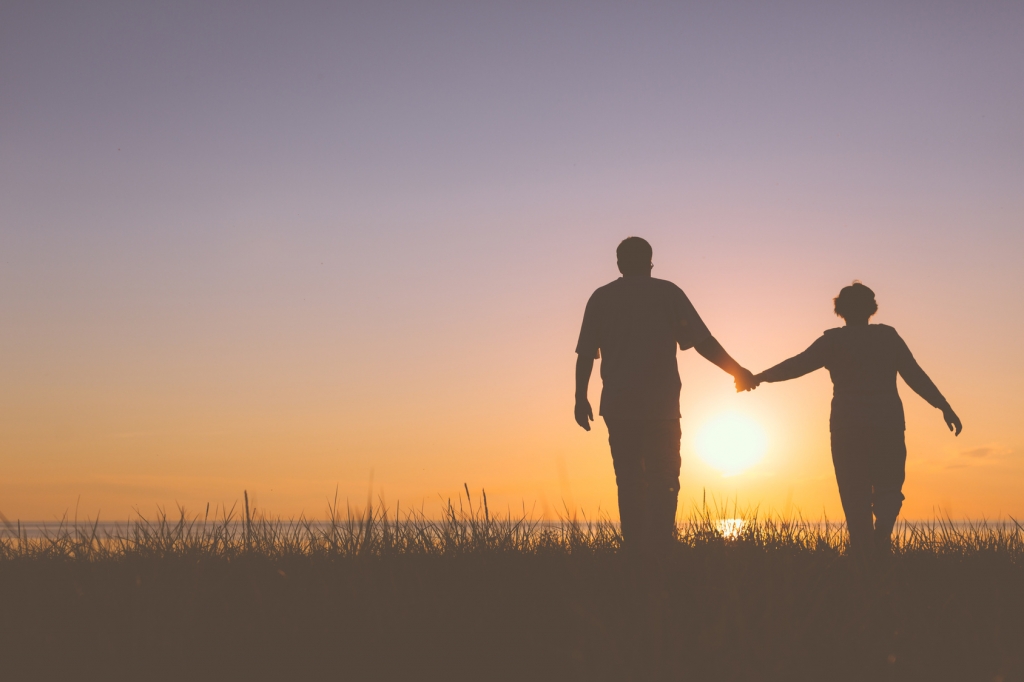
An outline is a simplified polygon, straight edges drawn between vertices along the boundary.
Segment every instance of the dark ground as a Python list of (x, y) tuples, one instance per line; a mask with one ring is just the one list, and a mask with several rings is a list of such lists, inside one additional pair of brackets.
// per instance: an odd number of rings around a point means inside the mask
[(0, 677), (5, 680), (174, 679), (256, 680), (623, 680), (652, 678), (700, 680), (1022, 680), (1024, 645), (1024, 566), (1001, 552), (938, 553), (909, 551), (882, 565), (865, 567), (829, 548), (774, 547), (717, 540), (676, 547), (660, 580), (643, 578), (614, 550), (463, 551), (457, 553), (335, 556), (181, 553), (160, 556), (126, 555), (87, 560), (43, 555), (0, 557)]

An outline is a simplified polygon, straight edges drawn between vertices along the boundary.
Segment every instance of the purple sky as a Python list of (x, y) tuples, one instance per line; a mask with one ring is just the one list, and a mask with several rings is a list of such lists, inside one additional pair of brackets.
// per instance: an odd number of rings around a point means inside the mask
[[(575, 336), (588, 292), (615, 276), (612, 251), (620, 238), (637, 233), (654, 243), (656, 274), (682, 284), (726, 347), (755, 371), (801, 349), (830, 324), (829, 298), (856, 276), (877, 289), (885, 322), (898, 326), (970, 426), (955, 447), (1004, 453), (1000, 475), (1024, 484), (1024, 403), (1014, 389), (1024, 378), (1019, 346), (1024, 324), (1024, 7), (1023, 3), (501, 3), (47, 3), (0, 3), (0, 467), (9, 471), (0, 491), (23, 516), (44, 516), (82, 493), (120, 509), (133, 500), (236, 493), (244, 483), (232, 472), (254, 440), (271, 444), (246, 461), (258, 483), (275, 479), (283, 444), (298, 482), (276, 501), (283, 510), (313, 505), (334, 482), (364, 488), (367, 471), (416, 500), (473, 476), (483, 485), (500, 478), (512, 499), (541, 495), (562, 456), (607, 507), (609, 472), (580, 462), (608, 455), (598, 436), (581, 441), (567, 412)], [(820, 385), (803, 402), (790, 395), (791, 414), (770, 413), (771, 395), (755, 398), (778, 424), (820, 423)], [(953, 500), (948, 504), (995, 513), (1015, 504), (1009, 491), (991, 507)], [(835, 501), (811, 485), (802, 500), (815, 509)], [(41, 492), (52, 471), (65, 476), (51, 499)], [(693, 387), (723, 379), (694, 368)], [(818, 440), (794, 446), (809, 462)], [(469, 453), (496, 449), (487, 466)], [(501, 468), (514, 450), (521, 470)], [(764, 481), (749, 494), (772, 497)]]

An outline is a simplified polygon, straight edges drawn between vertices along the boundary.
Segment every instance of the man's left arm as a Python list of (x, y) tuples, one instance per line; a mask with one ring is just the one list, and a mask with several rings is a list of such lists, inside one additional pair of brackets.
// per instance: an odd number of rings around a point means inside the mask
[(593, 411), (588, 398), (588, 389), (595, 358), (580, 353), (577, 357), (576, 370), (576, 386), (574, 416), (577, 423), (586, 431), (590, 431), (590, 421), (594, 420)]
[(574, 414), (575, 420), (584, 430), (591, 431), (590, 423), (593, 419), (593, 411), (588, 398), (588, 390), (595, 359), (600, 356), (600, 340), (598, 319), (600, 315), (600, 305), (598, 300), (597, 291), (588, 301), (585, 311), (579, 338), (576, 349), (577, 357), (575, 380), (576, 385)]

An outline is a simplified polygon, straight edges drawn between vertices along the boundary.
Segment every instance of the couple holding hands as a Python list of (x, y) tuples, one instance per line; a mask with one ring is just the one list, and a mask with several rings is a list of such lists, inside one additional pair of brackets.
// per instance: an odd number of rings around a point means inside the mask
[(622, 277), (596, 290), (587, 303), (577, 347), (575, 420), (587, 432), (594, 417), (587, 393), (595, 358), (600, 358), (603, 386), (599, 412), (606, 422), (617, 484), (621, 530), (626, 548), (645, 554), (662, 551), (674, 536), (681, 459), (679, 395), (681, 386), (675, 352), (691, 348), (734, 377), (737, 391), (754, 390), (758, 385), (794, 379), (821, 368), (829, 369), (834, 386), (830, 424), (832, 457), (853, 553), (864, 555), (891, 552), (891, 534), (902, 504), (906, 457), (904, 412), (895, 381), (897, 373), (928, 403), (941, 410), (948, 428), (958, 436), (963, 426), (952, 408), (917, 362), (895, 328), (868, 322), (878, 308), (873, 291), (859, 282), (843, 288), (834, 300), (835, 314), (845, 320), (845, 326), (825, 331), (807, 350), (757, 375), (740, 366), (711, 334), (683, 291), (671, 282), (651, 277), (653, 248), (640, 237), (628, 237), (617, 248), (618, 267)]

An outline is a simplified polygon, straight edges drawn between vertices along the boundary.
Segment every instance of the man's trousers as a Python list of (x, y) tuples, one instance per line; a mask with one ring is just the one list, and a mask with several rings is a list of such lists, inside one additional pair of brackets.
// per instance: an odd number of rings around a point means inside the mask
[(681, 433), (679, 419), (618, 419), (606, 418), (617, 486), (621, 530), (626, 550), (643, 553), (656, 552), (666, 547), (674, 536), (681, 459), (680, 454)]

